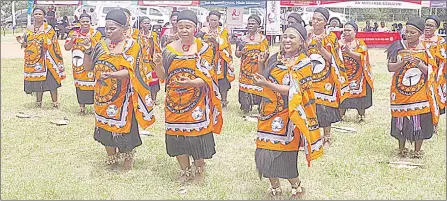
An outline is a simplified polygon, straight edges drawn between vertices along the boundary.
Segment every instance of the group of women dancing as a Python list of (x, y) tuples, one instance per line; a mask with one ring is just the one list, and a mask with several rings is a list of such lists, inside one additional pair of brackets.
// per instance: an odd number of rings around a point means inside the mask
[[(219, 25), (221, 14), (215, 11), (210, 12), (208, 19), (209, 26), (197, 30), (197, 15), (189, 10), (171, 13), (171, 26), (160, 39), (151, 29), (150, 20), (146, 17), (140, 17), (134, 26), (130, 27), (130, 12), (126, 9), (115, 9), (106, 14), (105, 37), (91, 27), (91, 17), (85, 13), (80, 16), (81, 29), (71, 32), (64, 46), (65, 50), (72, 51), (72, 69), (80, 112), (85, 113), (85, 105), (93, 103), (95, 119), (94, 139), (104, 146), (107, 154), (106, 164), (114, 168), (122, 158), (126, 170), (132, 169), (136, 147), (142, 144), (139, 133), (140, 127), (145, 129), (155, 122), (153, 107), (158, 104), (156, 99), (161, 83), (165, 84), (165, 139), (167, 155), (176, 157), (180, 167), (180, 183), (193, 181), (203, 183), (205, 175), (205, 159), (211, 159), (216, 152), (214, 134), (221, 133), (223, 122), (222, 108), (229, 106), (228, 93), (235, 78), (232, 52), (227, 29)], [(325, 30), (330, 15), (326, 8), (317, 8), (312, 18), (312, 29), (308, 31), (303, 27), (300, 14), (289, 14), (288, 25), (281, 38), (279, 52), (270, 55), (268, 40), (258, 29), (262, 22), (259, 16), (253, 15), (248, 18), (248, 33), (237, 42), (234, 55), (240, 59), (239, 89), (238, 98), (241, 110), (247, 114), (256, 106), (259, 113), (255, 157), (255, 164), (260, 177), (268, 178), (270, 182), (269, 194), (275, 198), (283, 197), (279, 178), (287, 179), (292, 187), (291, 198), (300, 198), (305, 192), (298, 175), (297, 160), (299, 148), (303, 148), (309, 167), (311, 161), (323, 155), (323, 148), (331, 145), (331, 124), (341, 121), (347, 109), (357, 109), (360, 121), (365, 121), (365, 110), (372, 106), (373, 79), (367, 46), (363, 40), (356, 38), (358, 27), (355, 22), (348, 22), (344, 27), (342, 40), (338, 40), (334, 33)], [(391, 111), (391, 135), (399, 141), (398, 155), (418, 158), (422, 156), (421, 146), (423, 140), (429, 139), (433, 135), (440, 114), (445, 111), (446, 91), (446, 70), (445, 41), (434, 34), (440, 23), (440, 19), (434, 15), (424, 20), (418, 17), (409, 19), (406, 25), (406, 40), (394, 42), (387, 50), (388, 70), (394, 74), (390, 93)], [(54, 30), (43, 21), (45, 10), (37, 6), (33, 11), (34, 23), (17, 40), (25, 50), (24, 92), (37, 94), (36, 107), (42, 107), (42, 93), (50, 90), (54, 107), (58, 107), (57, 90), (66, 76), (60, 49)], [(415, 142), (415, 148), (411, 151), (405, 148), (405, 141)]]

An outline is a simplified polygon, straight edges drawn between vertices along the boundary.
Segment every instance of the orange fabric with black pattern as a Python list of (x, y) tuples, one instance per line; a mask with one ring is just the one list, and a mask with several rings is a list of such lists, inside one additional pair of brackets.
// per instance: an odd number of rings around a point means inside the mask
[(253, 74), (259, 72), (258, 63), (258, 57), (259, 53), (263, 52), (268, 51), (269, 48), (267, 39), (263, 35), (261, 42), (245, 42), (243, 48), (246, 54), (242, 55), (240, 65), (239, 87), (240, 91), (248, 93), (260, 95), (261, 91), (262, 91), (262, 87), (256, 86), (253, 80)]
[(424, 74), (414, 63), (407, 62), (403, 67), (393, 74), (393, 75), (390, 93), (391, 107), (391, 113), (393, 117), (404, 117), (418, 115), (432, 112), (433, 116), (433, 122), (437, 122), (437, 117), (439, 114), (439, 110), (434, 96), (435, 88), (433, 84), (433, 78), (429, 78), (435, 74), (430, 69), (436, 68), (435, 60), (428, 55), (426, 49), (404, 49), (398, 52), (398, 61), (402, 59), (404, 56), (409, 55), (418, 58), (429, 67), (428, 74)]
[[(216, 68), (217, 78), (218, 80), (226, 78), (229, 82), (231, 82), (235, 80), (233, 61), (231, 46), (229, 38), (228, 30), (226, 28), (222, 27), (218, 27), (218, 36), (216, 40), (217, 44), (216, 63)], [(226, 69), (227, 73), (225, 78), (224, 70), (225, 72), (225, 62), (227, 65)]]
[(358, 98), (366, 96), (366, 88), (367, 83), (373, 90), (373, 83), (371, 67), (369, 62), (369, 58), (368, 49), (366, 45), (362, 39), (355, 39), (356, 45), (355, 49), (351, 51), (355, 52), (360, 53), (360, 60), (358, 60), (346, 53), (342, 53), (343, 55), (344, 65), (346, 70), (346, 74), (348, 78), (349, 87), (349, 91), (344, 94), (345, 98)]
[(312, 34), (309, 34), (308, 41), (308, 55), (314, 64), (313, 73), (313, 87), (315, 94), (317, 104), (323, 105), (335, 108), (338, 108), (339, 104), (345, 99), (344, 93), (348, 92), (348, 85), (346, 71), (342, 59), (342, 54), (336, 35), (332, 32), (328, 35), (324, 35), (322, 42), (322, 46), (332, 55), (331, 61), (327, 61), (316, 47), (316, 40)]
[[(169, 65), (164, 67), (167, 69), (165, 111), (166, 134), (170, 135), (193, 136), (203, 135), (209, 133), (214, 133), (219, 134), (222, 128), (223, 119), (222, 118), (222, 110), (219, 97), (216, 96), (218, 89), (214, 83), (208, 68), (213, 61), (213, 50), (208, 44), (203, 42), (199, 39), (195, 39), (199, 52), (195, 55), (184, 55), (172, 48), (169, 44), (164, 51), (168, 51), (176, 56)], [(181, 86), (176, 84), (176, 80), (181, 76), (188, 77), (191, 79), (201, 78), (206, 84), (206, 86), (199, 87)]]
[(422, 39), (429, 48), (431, 54), (435, 59), (437, 65), (435, 70), (433, 68), (434, 74), (434, 83), (436, 86), (436, 90), (435, 94), (440, 110), (445, 109), (447, 96), (447, 87), (445, 75), (447, 66), (446, 65), (447, 62), (446, 57), (446, 52), (447, 48), (446, 46), (446, 42), (443, 37), (439, 36), (435, 36), (429, 39)]
[(137, 41), (140, 46), (142, 55), (142, 60), (143, 68), (139, 69), (143, 72), (140, 72), (145, 75), (147, 79), (149, 85), (153, 84), (158, 83), (159, 80), (155, 73), (155, 64), (153, 61), (153, 55), (157, 53), (161, 53), (161, 49), (159, 45), (158, 34), (154, 32), (151, 32), (149, 36), (147, 35), (143, 35), (143, 31), (139, 31), (139, 34), (137, 38)]
[(45, 23), (43, 32), (35, 33), (27, 29), (24, 35), (24, 40), (27, 45), (24, 51), (24, 81), (42, 81), (46, 80), (47, 73), (48, 71), (52, 74), (56, 81), (56, 82), (60, 84), (62, 80), (66, 77), (61, 50), (57, 38), (56, 33), (53, 28), (49, 25)]
[[(132, 110), (134, 110), (138, 124), (144, 128), (146, 128), (154, 122), (152, 106), (152, 100), (147, 89), (144, 88), (145, 81), (143, 76), (139, 72), (138, 68), (141, 67), (140, 60), (140, 49), (138, 44), (132, 39), (126, 39), (122, 54), (114, 54), (110, 52), (104, 40), (102, 40), (95, 46), (93, 55), (94, 69), (96, 83), (95, 88), (94, 106), (96, 119), (96, 126), (111, 132), (122, 133), (129, 133), (131, 128)], [(100, 73), (107, 72), (114, 72), (127, 69), (129, 73), (129, 79), (124, 79), (110, 78), (103, 80)]]
[(299, 63), (291, 68), (291, 82), (289, 92), (289, 100), (288, 104), (289, 112), (289, 117), (301, 134), (301, 146), (303, 146), (307, 161), (309, 167), (311, 161), (320, 157), (323, 153), (322, 141), (316, 113), (315, 95), (313, 90), (312, 79), (312, 67), (311, 60), (304, 54), (299, 55)]
[[(89, 33), (84, 36), (77, 31), (80, 37), (75, 40), (72, 47), (72, 61), (73, 75), (75, 86), (76, 87), (82, 90), (94, 90), (95, 82), (94, 77), (94, 73), (91, 71), (86, 71), (83, 64), (85, 47), (80, 44), (84, 43), (85, 39), (89, 38), (91, 42), (91, 47), (93, 47), (100, 41), (101, 37), (101, 33), (93, 28), (90, 28)], [(71, 40), (72, 34), (73, 36), (74, 31), (70, 31), (69, 35), (66, 41), (66, 43)]]

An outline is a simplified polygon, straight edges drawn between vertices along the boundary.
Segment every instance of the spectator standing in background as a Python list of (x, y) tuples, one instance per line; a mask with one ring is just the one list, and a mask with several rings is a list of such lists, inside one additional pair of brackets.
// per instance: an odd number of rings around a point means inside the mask
[(378, 27), (379, 27), (377, 22), (374, 22), (373, 32), (377, 32), (378, 31)]
[(89, 14), (91, 18), (91, 24), (94, 26), (98, 25), (97, 24), (97, 15), (94, 9), (95, 8), (90, 8), (90, 14)]
[(52, 4), (52, 6), (50, 6), (48, 12), (46, 14), (47, 23), (53, 27), (56, 27), (56, 13), (55, 8)]
[(373, 32), (373, 27), (371, 27), (369, 19), (367, 22), (366, 20), (366, 25), (364, 29), (363, 28), (363, 32)]
[(387, 27), (386, 27), (384, 22), (383, 21), (380, 23), (380, 27), (377, 28), (377, 32), (388, 32), (389, 31)]

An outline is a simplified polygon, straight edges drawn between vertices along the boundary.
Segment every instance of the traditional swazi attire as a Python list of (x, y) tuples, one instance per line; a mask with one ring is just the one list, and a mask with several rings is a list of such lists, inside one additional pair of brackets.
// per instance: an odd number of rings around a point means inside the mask
[(42, 92), (55, 90), (61, 86), (61, 82), (66, 76), (63, 64), (63, 59), (57, 36), (53, 28), (44, 22), (43, 27), (43, 31), (35, 33), (27, 29), (24, 34), (24, 41), (27, 45), (24, 51), (24, 90), (27, 94), (31, 94), (33, 92)]
[(344, 101), (340, 104), (340, 108), (347, 109), (356, 109), (361, 110), (370, 108), (372, 105), (372, 99), (373, 83), (371, 67), (369, 61), (369, 57), (367, 45), (365, 43), (362, 39), (354, 39), (356, 46), (352, 51), (355, 52), (360, 53), (360, 60), (358, 60), (346, 53), (343, 53), (343, 57), (344, 65), (346, 69), (346, 73), (348, 78), (349, 87), (349, 91), (344, 94)]
[(289, 92), (289, 96), (285, 96), (267, 87), (263, 87), (262, 92), (258, 94), (262, 96), (260, 117), (258, 123), (257, 139), (256, 141), (257, 147), (255, 155), (256, 165), (259, 175), (268, 178), (282, 178), (289, 179), (298, 177), (297, 160), (298, 150), (300, 145), (305, 147), (306, 157), (310, 166), (310, 161), (317, 158), (322, 155), (322, 143), (316, 113), (315, 99), (312, 87), (312, 65), (310, 59), (302, 52), (298, 57), (294, 66), (285, 66), (281, 55), (278, 53), (269, 58), (264, 74), (267, 80), (272, 83), (290, 86)]
[[(231, 46), (229, 39), (228, 30), (223, 27), (219, 26), (215, 35), (217, 35), (215, 45), (213, 42), (212, 44), (215, 54), (214, 53), (215, 60), (215, 64), (214, 64), (216, 72), (216, 78), (218, 81), (218, 85), (220, 93), (228, 91), (231, 87), (231, 82), (235, 80), (233, 61)], [(196, 34), (206, 40), (209, 38), (211, 33), (198, 32), (200, 33)]]
[(406, 47), (403, 41), (395, 41), (388, 49), (388, 59), (392, 62), (396, 62), (403, 59), (405, 55), (410, 55), (419, 59), (428, 66), (428, 74), (424, 74), (414, 63), (406, 63), (403, 67), (393, 74), (392, 83), (390, 93), (392, 121), (391, 122), (391, 135), (399, 140), (407, 140), (412, 141), (428, 139), (432, 137), (434, 130), (434, 124), (438, 122), (439, 110), (435, 96), (435, 85), (433, 77), (434, 73), (431, 69), (436, 69), (436, 63), (434, 59), (424, 47), (413, 49)]
[[(222, 110), (220, 100), (216, 94), (219, 94), (218, 89), (213, 86), (213, 81), (209, 71), (209, 67), (213, 61), (213, 50), (208, 44), (197, 38), (196, 37), (195, 42), (197, 46), (198, 53), (194, 55), (185, 55), (180, 53), (169, 45), (163, 50), (163, 66), (167, 75), (166, 84), (165, 118), (166, 132), (166, 147), (168, 155), (172, 157), (186, 154), (192, 156), (194, 160), (205, 159), (211, 158), (215, 153), (215, 145), (213, 133), (219, 134), (221, 130), (223, 121), (222, 116)], [(179, 86), (176, 83), (180, 76), (186, 76), (192, 79), (201, 78), (207, 85), (202, 87)]]
[[(85, 47), (82, 45), (88, 37), (91, 42), (91, 46), (93, 47), (100, 41), (101, 37), (101, 33), (93, 28), (89, 28), (91, 29), (85, 34), (80, 33), (82, 32), (76, 31), (80, 37), (76, 39), (73, 43), (72, 50), (72, 63), (74, 83), (76, 88), (76, 92), (77, 98), (79, 104), (94, 104), (93, 97), (94, 99), (94, 92), (95, 82), (94, 73), (91, 71), (86, 71), (84, 68), (84, 55)], [(72, 36), (75, 31), (71, 31), (66, 41), (67, 44), (70, 41)]]
[(331, 61), (327, 61), (316, 47), (316, 43), (315, 36), (311, 33), (308, 37), (308, 54), (313, 64), (313, 88), (315, 93), (316, 101), (317, 114), (320, 127), (328, 127), (333, 123), (340, 121), (341, 117), (339, 109), (339, 105), (344, 99), (344, 93), (349, 91), (345, 68), (343, 64), (341, 50), (335, 34), (331, 32), (331, 33), (323, 35), (322, 46), (332, 54)]
[(148, 79), (149, 90), (150, 90), (152, 94), (158, 92), (160, 89), (160, 83), (158, 77), (156, 76), (155, 69), (155, 65), (153, 61), (153, 55), (157, 53), (161, 53), (161, 50), (159, 44), (158, 35), (156, 32), (152, 32), (148, 35), (143, 35), (143, 31), (139, 31), (139, 33), (137, 37), (137, 43), (140, 45), (141, 51), (143, 68), (139, 69), (142, 70), (141, 74), (146, 76), (147, 81)]
[(445, 110), (447, 95), (447, 89), (445, 76), (446, 74), (446, 51), (447, 47), (446, 46), (446, 42), (443, 37), (439, 36), (434, 36), (431, 38), (426, 38), (422, 37), (422, 39), (429, 50), (431, 54), (434, 58), (437, 64), (436, 69), (433, 69), (435, 75), (433, 76), (436, 87), (436, 97), (438, 105), (440, 109), (440, 114), (444, 114)]
[(241, 105), (241, 109), (245, 111), (250, 111), (253, 105), (260, 105), (261, 97), (257, 94), (262, 91), (262, 87), (256, 86), (253, 80), (253, 74), (258, 73), (258, 54), (269, 50), (268, 42), (265, 36), (261, 35), (262, 38), (260, 42), (256, 41), (250, 41), (243, 39), (238, 43), (236, 48), (240, 50), (245, 50), (246, 54), (242, 55), (240, 64), (239, 91), (238, 98)]
[[(154, 123), (155, 119), (153, 115), (153, 105), (145, 74), (142, 74), (143, 65), (141, 61), (140, 48), (136, 41), (130, 38), (126, 38), (122, 54), (112, 54), (103, 39), (93, 49), (92, 56), (96, 83), (95, 88), (95, 103), (94, 108), (96, 120), (96, 127), (94, 137), (96, 140), (105, 146), (117, 147), (121, 153), (133, 153), (134, 148), (142, 144), (139, 133), (139, 125), (144, 129)], [(129, 72), (129, 79), (119, 79), (115, 78), (101, 79), (101, 73), (106, 72), (115, 72), (126, 68)]]

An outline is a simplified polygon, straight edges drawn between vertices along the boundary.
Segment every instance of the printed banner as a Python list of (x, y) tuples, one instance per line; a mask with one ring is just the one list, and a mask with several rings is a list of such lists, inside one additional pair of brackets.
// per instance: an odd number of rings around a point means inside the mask
[(280, 35), (282, 34), (280, 16), (281, 15), (280, 10), (280, 2), (278, 1), (267, 1), (267, 11), (266, 30), (266, 35)]

